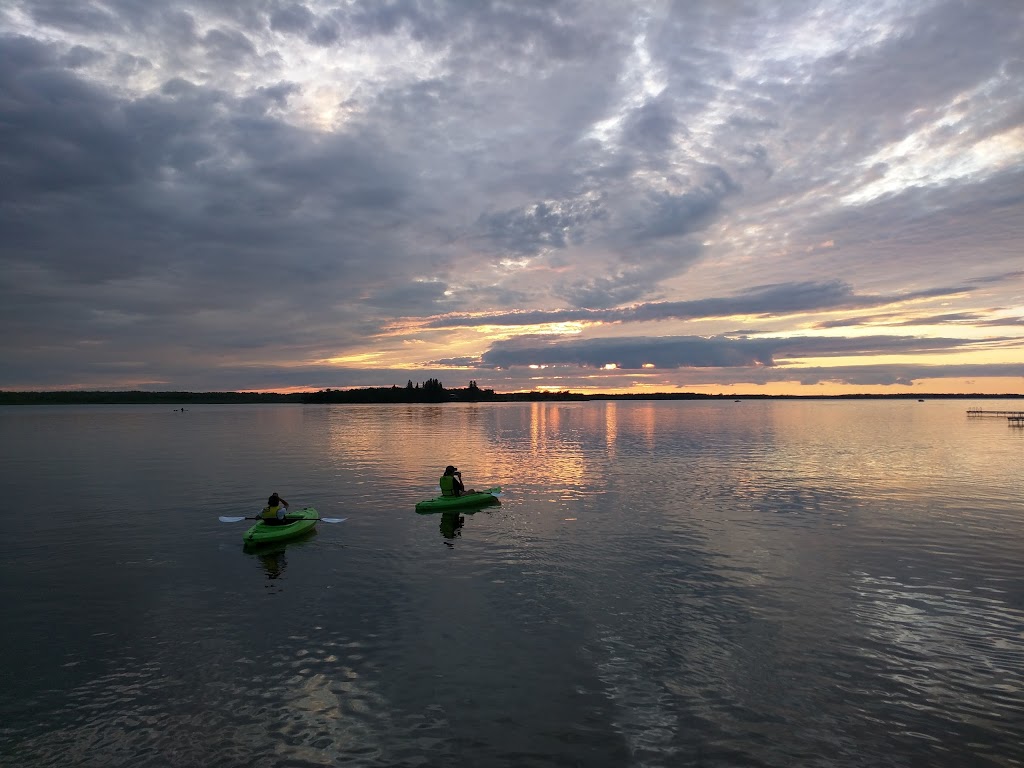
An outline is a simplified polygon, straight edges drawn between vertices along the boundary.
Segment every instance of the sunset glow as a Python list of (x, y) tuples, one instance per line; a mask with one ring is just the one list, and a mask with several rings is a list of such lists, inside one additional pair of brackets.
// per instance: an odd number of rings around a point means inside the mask
[(916, 3), (791, 5), (673, 4), (261, 4), (251, 8), (192, 0), (161, 7), (14, 0), (0, 8), (0, 154), (5, 180), (0, 207), (5, 362), (0, 388), (294, 391), (395, 386), (437, 378), (447, 387), (520, 391), (757, 393), (761, 394), (1024, 393), (1024, 93), (1020, 88), (1021, 15), (1013, 4)]

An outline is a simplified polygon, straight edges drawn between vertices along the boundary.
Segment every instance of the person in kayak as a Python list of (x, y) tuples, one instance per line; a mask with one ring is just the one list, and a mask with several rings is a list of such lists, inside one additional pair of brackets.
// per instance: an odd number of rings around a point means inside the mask
[(473, 489), (466, 491), (462, 479), (462, 473), (455, 467), (449, 464), (445, 470), (439, 481), (442, 493), (442, 496), (460, 496), (466, 493), (476, 493)]
[(289, 505), (287, 501), (283, 499), (275, 492), (268, 499), (267, 505), (261, 512), (260, 517), (265, 525), (282, 525), (290, 523), (285, 518)]

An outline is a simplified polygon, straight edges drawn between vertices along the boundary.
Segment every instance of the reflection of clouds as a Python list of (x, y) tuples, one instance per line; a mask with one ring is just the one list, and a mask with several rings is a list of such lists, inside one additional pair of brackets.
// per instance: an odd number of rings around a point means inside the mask
[(301, 650), (293, 665), (297, 668), (284, 685), (286, 692), (282, 709), (288, 715), (279, 722), (280, 727), (266, 735), (277, 735), (278, 753), (291, 759), (306, 759), (315, 764), (323, 760), (325, 747), (338, 757), (364, 755), (367, 744), (376, 741), (377, 734), (388, 731), (390, 703), (365, 682), (355, 665), (363, 655), (363, 646), (357, 641), (330, 642), (312, 651)]
[[(337, 758), (359, 758), (379, 733), (388, 731), (389, 703), (365, 681), (358, 668), (363, 653), (360, 644), (343, 640), (318, 643), (313, 650), (288, 650), (303, 645), (314, 646), (313, 637), (287, 637), (286, 649), (260, 658), (227, 658), (220, 637), (207, 636), (200, 644), (161, 643), (156, 658), (144, 662), (125, 656), (121, 667), (60, 692), (61, 704), (51, 712), (46, 727), (16, 741), (22, 765), (45, 766), (138, 764), (147, 755), (161, 755), (160, 764), (177, 765), (260, 764), (260, 759), (272, 754), (278, 759), (308, 759), (312, 765), (322, 763), (326, 749)], [(193, 676), (186, 654), (202, 654), (202, 680)], [(219, 663), (211, 662), (210, 653), (219, 653)]]
[[(84, 635), (97, 627), (97, 605), (75, 620), (80, 660), (43, 688), (33, 680), (9, 726), (24, 764), (60, 766), (170, 754), (180, 764), (378, 764), (486, 762), (527, 743), (566, 752), (534, 760), (592, 765), (674, 765), (695, 754), (708, 765), (791, 765), (796, 753), (830, 765), (971, 765), (970, 750), (1006, 766), (1021, 758), (1012, 723), (1021, 721), (1022, 668), (1020, 437), (1002, 422), (965, 419), (965, 403), (596, 403), (270, 408), (259, 424), (303, 447), (294, 483), (312, 492), (367, 495), (352, 550), (340, 541), (360, 517), (305, 546), (282, 580), (290, 594), (252, 602), (204, 568), (211, 580), (156, 578), (152, 603), (163, 613), (129, 612), (144, 627), (125, 626), (123, 607), (101, 616), (110, 644)], [(438, 543), (437, 520), (413, 514), (417, 483), (435, 483), (440, 455), (457, 455), (463, 468), (508, 486), (505, 506), (471, 519), (455, 551)], [(245, 456), (262, 473), (282, 461), (280, 445), (258, 442), (262, 429), (250, 434), (265, 453)], [(255, 557), (244, 561), (250, 589), (262, 597), (263, 565)], [(595, 743), (625, 753), (586, 761), (578, 754)]]
[(674, 701), (674, 694), (669, 686), (654, 677), (644, 669), (630, 640), (604, 630), (599, 640), (599, 646), (603, 652), (603, 657), (596, 661), (596, 674), (605, 687), (605, 693), (617, 706), (613, 726), (626, 739), (632, 754), (637, 757), (649, 755), (659, 761), (678, 759), (679, 746), (674, 745), (679, 729), (679, 710)]
[[(1021, 695), (1024, 691), (1024, 647), (1021, 643), (1024, 611), (1010, 603), (1006, 591), (990, 590), (983, 595), (980, 589), (948, 583), (964, 580), (950, 574), (912, 575), (921, 568), (908, 567), (909, 583), (889, 575), (854, 574), (852, 616), (866, 638), (855, 650), (862, 664), (880, 678), (890, 681), (889, 697), (919, 711), (946, 716), (951, 712), (975, 713), (971, 726), (982, 732), (1001, 729), (1004, 722), (1021, 718)], [(924, 557), (916, 565), (928, 567)]]
[[(594, 601), (603, 608), (602, 628), (617, 641), (604, 650), (598, 673), (615, 700), (643, 711), (644, 723), (624, 715), (620, 725), (656, 749), (671, 735), (672, 725), (657, 719), (669, 694), (690, 708), (704, 728), (774, 739), (776, 725), (757, 714), (771, 711), (802, 721), (802, 737), (810, 751), (890, 753), (895, 739), (929, 739), (958, 755), (975, 748), (951, 744), (935, 724), (948, 724), (954, 739), (1006, 746), (1006, 725), (1019, 719), (1024, 653), (1020, 634), (1024, 613), (1011, 599), (1021, 578), (1014, 547), (1019, 529), (1010, 488), (974, 487), (982, 478), (1013, 477), (1016, 456), (986, 433), (967, 457), (963, 405), (956, 403), (922, 412), (916, 404), (748, 403), (734, 404), (619, 404), (616, 472), (628, 472), (642, 458), (661, 484), (659, 497), (622, 498), (622, 517), (644, 532), (643, 553), (614, 564), (618, 571), (644, 581), (643, 591), (605, 581)], [(641, 457), (642, 410), (656, 411), (655, 456)], [(670, 672), (679, 656), (685, 658), (686, 677)], [(893, 725), (880, 731), (864, 713)], [(674, 639), (660, 659), (662, 637)], [(980, 499), (969, 511), (958, 499)], [(604, 607), (624, 606), (617, 616)]]

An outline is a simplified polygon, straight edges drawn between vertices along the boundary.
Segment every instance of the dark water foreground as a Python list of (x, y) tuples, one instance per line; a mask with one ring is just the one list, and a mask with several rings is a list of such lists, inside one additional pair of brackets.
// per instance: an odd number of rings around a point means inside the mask
[[(966, 419), (967, 402), (914, 402), (602, 403), (410, 406), (194, 406), (185, 411), (137, 406), (0, 409), (0, 479), (14, 514), (0, 566), (3, 630), (0, 765), (29, 766), (1024, 766), (1024, 432), (996, 419)], [(242, 548), (244, 524), (221, 524), (216, 516), (252, 513), (271, 491), (347, 521), (286, 545), (251, 551)], [(470, 486), (504, 485), (501, 505), (450, 517), (414, 513), (446, 463), (458, 464)]]

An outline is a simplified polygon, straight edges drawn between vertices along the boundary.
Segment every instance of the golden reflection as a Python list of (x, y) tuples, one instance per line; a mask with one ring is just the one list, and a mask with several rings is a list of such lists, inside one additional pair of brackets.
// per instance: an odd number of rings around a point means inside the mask
[(649, 450), (653, 450), (656, 443), (655, 435), (656, 431), (656, 416), (653, 404), (647, 403), (634, 414), (636, 424), (644, 439), (645, 447)]
[[(347, 503), (377, 499), (381, 482), (407, 489), (409, 509), (418, 501), (436, 496), (440, 492), (438, 480), (446, 464), (452, 463), (464, 470), (467, 487), (485, 487), (512, 483), (534, 472), (557, 472), (538, 460), (534, 466), (510, 459), (509, 451), (502, 449), (499, 436), (503, 430), (502, 417), (518, 416), (517, 423), (507, 426), (533, 441), (529, 451), (537, 457), (543, 456), (547, 448), (546, 416), (542, 413), (535, 418), (522, 411), (484, 405), (458, 404), (431, 405), (411, 404), (407, 405), (339, 405), (308, 410), (309, 430), (330, 447), (325, 453), (331, 463), (320, 470), (347, 480)], [(538, 428), (528, 433), (526, 419)]]
[(605, 422), (604, 427), (606, 448), (608, 452), (609, 458), (614, 458), (616, 453), (615, 448), (617, 437), (618, 426), (617, 411), (617, 403), (613, 401), (605, 403)]
[(545, 425), (547, 412), (546, 403), (531, 403), (530, 436), (531, 446), (534, 453), (536, 453), (544, 448), (545, 432)]
[[(531, 489), (525, 484), (532, 478), (547, 478), (558, 491), (555, 498), (533, 499), (529, 508), (540, 515), (564, 512), (559, 504), (579, 493), (605, 485), (609, 462), (619, 462), (624, 440), (653, 447), (683, 410), (654, 403), (594, 403), (590, 404), (534, 402), (514, 407), (487, 405), (334, 406), (309, 410), (310, 427), (307, 431), (313, 439), (324, 439), (330, 450), (323, 452), (328, 462), (320, 471), (346, 480), (344, 504), (375, 498), (381, 484), (404, 489), (410, 511), (415, 501), (433, 496), (437, 481), (445, 463), (454, 463), (467, 472), (467, 482), (477, 488), (490, 483), (507, 485), (511, 498), (531, 499)], [(457, 536), (456, 517), (437, 521), (447, 525), (441, 535), (449, 542)], [(753, 494), (757, 477), (745, 478), (737, 467), (739, 493), (749, 486)], [(406, 506), (399, 499), (392, 509)], [(787, 464), (791, 471), (801, 469)]]
[(580, 424), (600, 414), (599, 410), (572, 404), (534, 402), (530, 404), (528, 415), (529, 423), (525, 426), (529, 436), (529, 456), (509, 454), (503, 460), (512, 477), (534, 475), (559, 478), (560, 483), (567, 487), (581, 487), (587, 481), (588, 469), (585, 459), (586, 448), (580, 444), (581, 437), (577, 435), (594, 434), (596, 425), (592, 423)]
[[(422, 476), (425, 484), (433, 485), (443, 470), (449, 450), (437, 435), (458, 434), (461, 427), (457, 422), (458, 412), (439, 406), (346, 406), (328, 406), (327, 414), (327, 438), (331, 454), (337, 465), (351, 466), (375, 462), (380, 455), (387, 456), (389, 474), (412, 478)], [(387, 413), (390, 418), (381, 418), (382, 411)], [(367, 466), (367, 473), (377, 469)]]

